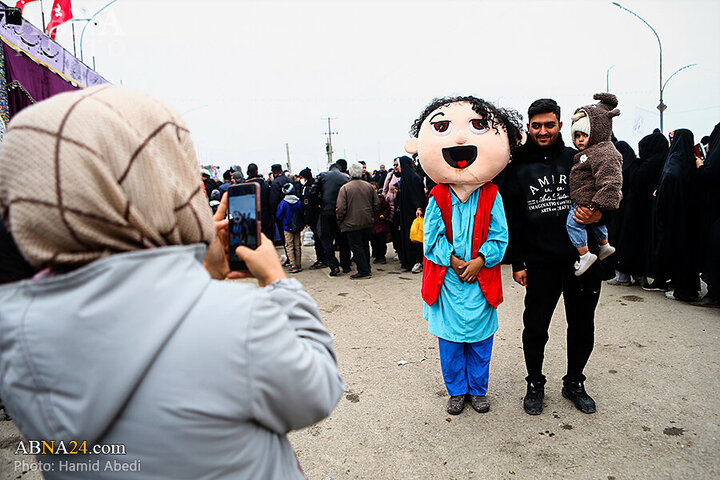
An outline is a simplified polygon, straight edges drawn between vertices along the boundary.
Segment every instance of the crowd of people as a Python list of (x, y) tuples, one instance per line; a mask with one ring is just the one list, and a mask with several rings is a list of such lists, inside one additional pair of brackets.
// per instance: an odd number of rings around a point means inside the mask
[[(609, 228), (610, 237), (617, 246), (617, 274), (609, 283), (622, 286), (639, 285), (644, 289), (665, 292), (667, 297), (705, 307), (720, 307), (719, 255), (717, 247), (720, 243), (720, 123), (697, 144), (691, 130), (681, 129), (670, 132), (668, 139), (658, 130), (643, 138), (639, 143), (637, 156), (626, 142), (617, 142), (623, 154), (623, 201)], [(700, 299), (701, 277), (707, 285), (707, 294)]]
[[(712, 246), (720, 211), (718, 175), (720, 165), (710, 157), (719, 155), (717, 127), (696, 146), (692, 131), (681, 129), (671, 132), (669, 140), (658, 129), (640, 140), (637, 155), (629, 144), (612, 136), (612, 143), (622, 157), (614, 183), (621, 195), (613, 195), (606, 222), (592, 226), (593, 235), (599, 242), (598, 255), (591, 253), (586, 245), (588, 239), (569, 215), (567, 219), (569, 231), (584, 235), (577, 246), (582, 274), (589, 266), (583, 259), (605, 258), (615, 253), (616, 271), (609, 285), (636, 286), (648, 290), (665, 292), (669, 298), (709, 307), (720, 306), (720, 287), (716, 276), (718, 255)], [(411, 241), (409, 234), (413, 219), (422, 216), (434, 183), (413, 158), (403, 156), (394, 159), (390, 170), (384, 164), (370, 174), (362, 160), (349, 168), (345, 159), (338, 160), (316, 177), (308, 167), (295, 176), (275, 163), (267, 179), (260, 175), (256, 164), (252, 163), (246, 168), (247, 180), (238, 164), (227, 170), (221, 183), (211, 178), (208, 171), (202, 171), (203, 183), (210, 203), (216, 205), (230, 185), (250, 181), (261, 184), (262, 231), (269, 239), (279, 238), (286, 251), (286, 265), (291, 273), (302, 272), (302, 264), (293, 247), (299, 241), (283, 240), (283, 232), (291, 234), (278, 209), (285, 195), (299, 198), (304, 224), (312, 233), (316, 260), (309, 269), (329, 268), (331, 277), (351, 272), (354, 262), (358, 270), (351, 278), (368, 278), (371, 274), (369, 263), (386, 264), (387, 244), (391, 244), (402, 269), (418, 273), (422, 271), (422, 244)], [(581, 120), (573, 123), (573, 142), (582, 150), (589, 134), (582, 133)], [(556, 117), (557, 134), (548, 135), (548, 153), (560, 136), (561, 121)], [(508, 192), (504, 184), (510, 166), (494, 180), (504, 195)], [(366, 188), (358, 195), (358, 180), (374, 188), (374, 195)], [(707, 285), (707, 294), (699, 298), (701, 277)], [(504, 262), (512, 262), (508, 252)], [(536, 138), (528, 135), (526, 144)], [(293, 189), (282, 189), (290, 183)], [(542, 188), (542, 182), (532, 188)]]
[[(297, 273), (303, 270), (300, 246), (302, 229), (307, 228), (311, 233), (316, 261), (309, 266), (311, 270), (328, 268), (330, 276), (334, 277), (352, 272), (354, 263), (357, 271), (349, 277), (357, 280), (371, 277), (371, 264), (387, 264), (387, 244), (391, 243), (402, 270), (422, 273), (422, 242), (411, 242), (409, 233), (414, 220), (423, 215), (429, 192), (434, 184), (409, 156), (394, 158), (392, 168), (386, 169), (384, 164), (370, 175), (364, 162), (355, 162), (349, 166), (344, 159), (339, 159), (326, 171), (314, 176), (310, 168), (305, 168), (293, 176), (279, 164), (273, 164), (267, 179), (259, 175), (257, 165), (252, 163), (247, 166), (247, 181), (240, 166), (233, 166), (223, 174), (224, 183), (212, 179), (209, 170), (200, 171), (209, 204), (215, 209), (229, 186), (246, 182), (256, 182), (261, 184), (262, 231), (268, 238), (277, 240), (285, 249), (285, 265), (290, 273)], [(294, 214), (302, 216), (302, 228), (295, 227), (290, 220)]]

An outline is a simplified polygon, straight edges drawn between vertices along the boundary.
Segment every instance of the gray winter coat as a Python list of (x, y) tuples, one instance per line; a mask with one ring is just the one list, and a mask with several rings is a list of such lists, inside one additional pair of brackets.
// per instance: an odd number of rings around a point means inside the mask
[[(296, 280), (281, 280), (262, 290), (249, 285), (211, 280), (202, 264), (206, 249), (202, 245), (150, 249), (108, 257), (66, 274), (42, 280), (23, 281), (0, 287), (0, 394), (9, 413), (28, 440), (87, 441), (87, 445), (124, 444), (127, 455), (40, 455), (36, 458), (55, 469), (44, 473), (46, 479), (140, 478), (145, 479), (295, 479), (304, 478), (285, 433), (315, 423), (330, 414), (345, 387), (338, 373), (331, 337), (323, 325), (316, 304)], [(139, 472), (107, 472), (107, 461), (129, 464), (139, 459)], [(100, 472), (69, 472), (71, 466), (99, 461)]]

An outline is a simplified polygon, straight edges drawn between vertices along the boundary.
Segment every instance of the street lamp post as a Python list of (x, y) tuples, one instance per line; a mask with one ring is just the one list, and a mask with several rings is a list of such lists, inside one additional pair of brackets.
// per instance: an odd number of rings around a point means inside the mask
[(87, 27), (90, 22), (100, 13), (105, 9), (114, 3), (119, 0), (112, 0), (106, 4), (88, 19), (85, 25), (82, 30), (81, 34), (80, 43), (80, 47), (81, 61), (84, 61), (83, 54), (83, 44), (84, 34)]
[(678, 69), (666, 79), (662, 86), (661, 91), (661, 96), (671, 78), (672, 78), (678, 73), (686, 69), (698, 65), (696, 64), (690, 64), (682, 67)]
[(73, 48), (73, 56), (77, 57), (76, 46), (76, 45), (75, 22), (81, 21), (88, 22), (92, 19), (88, 18), (82, 18), (76, 19), (74, 18), (70, 20), (72, 26)]
[(616, 64), (612, 64), (606, 71), (606, 92), (610, 92), (609, 85), (609, 75), (610, 71), (615, 65)]
[(624, 7), (617, 2), (611, 2), (616, 6), (623, 10), (627, 11), (642, 21), (646, 25), (650, 28), (656, 37), (659, 47), (659, 79), (660, 101), (657, 107), (660, 112), (660, 129), (663, 133), (663, 113), (667, 106), (663, 102), (663, 91), (662, 68), (662, 45), (659, 36), (653, 27), (649, 23), (636, 13)]

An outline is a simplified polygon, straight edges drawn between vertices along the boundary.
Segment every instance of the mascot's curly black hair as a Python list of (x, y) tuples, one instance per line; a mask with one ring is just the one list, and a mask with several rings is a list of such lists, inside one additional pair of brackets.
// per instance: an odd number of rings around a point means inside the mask
[(511, 148), (519, 146), (521, 142), (522, 116), (515, 110), (495, 107), (493, 104), (482, 99), (472, 96), (457, 96), (453, 97), (448, 97), (436, 98), (431, 101), (412, 125), (409, 133), (414, 137), (418, 137), (419, 131), (423, 122), (431, 112), (443, 106), (462, 102), (471, 104), (473, 110), (488, 122), (488, 126), (494, 129), (499, 135), (499, 127), (506, 131)]

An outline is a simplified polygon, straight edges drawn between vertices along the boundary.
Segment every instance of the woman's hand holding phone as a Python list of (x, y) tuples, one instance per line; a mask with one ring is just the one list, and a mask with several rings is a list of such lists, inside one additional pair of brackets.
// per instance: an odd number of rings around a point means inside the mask
[(228, 238), (228, 221), (225, 217), (228, 204), (227, 193), (225, 193), (214, 217), (216, 230), (216, 236), (208, 248), (205, 259), (204, 264), (212, 278), (220, 280), (246, 278), (256, 278), (261, 287), (266, 286), (277, 280), (287, 278), (273, 244), (265, 235), (261, 235), (260, 245), (255, 250), (242, 246), (236, 249), (237, 256), (246, 263), (249, 271), (230, 271), (227, 252)]
[(256, 278), (260, 286), (264, 287), (278, 280), (287, 278), (286, 274), (282, 266), (272, 241), (262, 234), (260, 245), (254, 250), (244, 246), (237, 247), (236, 252), (237, 256), (247, 265), (249, 272), (229, 272), (226, 278)]
[(224, 280), (230, 272), (227, 254), (228, 219), (215, 220), (215, 225), (216, 235), (211, 243), (208, 247), (204, 261), (204, 266), (212, 278), (218, 280)]

